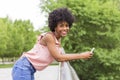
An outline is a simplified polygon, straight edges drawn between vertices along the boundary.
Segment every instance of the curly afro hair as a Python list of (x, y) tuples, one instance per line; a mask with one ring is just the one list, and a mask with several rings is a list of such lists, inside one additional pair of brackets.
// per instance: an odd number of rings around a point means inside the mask
[(66, 8), (60, 8), (58, 9), (57, 9), (53, 11), (49, 14), (48, 21), (48, 25), (51, 31), (54, 32), (55, 31), (55, 27), (57, 27), (58, 22), (65, 21), (69, 24), (69, 27), (71, 27), (73, 23), (75, 18), (74, 17), (70, 11)]

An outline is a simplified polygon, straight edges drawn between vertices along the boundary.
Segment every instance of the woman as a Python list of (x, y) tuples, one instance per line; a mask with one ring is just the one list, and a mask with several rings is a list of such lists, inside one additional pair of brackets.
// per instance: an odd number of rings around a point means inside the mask
[(44, 33), (39, 36), (37, 41), (33, 48), (27, 52), (24, 52), (20, 58), (18, 59), (14, 65), (12, 73), (13, 80), (34, 80), (34, 74), (36, 71), (36, 70), (40, 71), (44, 69), (51, 63), (55, 60), (59, 62), (70, 61), (70, 60), (83, 59), (91, 58), (92, 57), (92, 53), (90, 52), (85, 52), (78, 54), (62, 54), (61, 45), (61, 41), (60, 43), (61, 38), (66, 36), (69, 31), (70, 27), (71, 28), (74, 21), (74, 17), (70, 11), (66, 8), (60, 8), (55, 10), (54, 10), (49, 14), (49, 18), (48, 19), (49, 25), (48, 25), (51, 31), (46, 33)]

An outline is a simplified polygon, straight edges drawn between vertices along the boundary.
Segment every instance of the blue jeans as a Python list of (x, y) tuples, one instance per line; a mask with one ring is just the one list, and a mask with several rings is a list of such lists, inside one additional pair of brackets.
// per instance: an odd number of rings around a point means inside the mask
[(36, 71), (32, 65), (28, 60), (26, 57), (23, 57), (18, 60), (16, 62), (13, 67), (12, 72), (12, 76), (13, 80), (34, 80), (34, 74)]

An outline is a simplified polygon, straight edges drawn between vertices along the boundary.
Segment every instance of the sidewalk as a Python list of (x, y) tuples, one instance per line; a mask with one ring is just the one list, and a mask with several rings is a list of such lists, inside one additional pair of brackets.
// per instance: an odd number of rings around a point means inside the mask
[[(58, 66), (54, 65), (55, 66), (49, 66), (45, 69), (42, 71), (37, 71), (35, 74), (35, 80), (57, 80), (58, 72)], [(12, 80), (11, 74), (11, 70), (13, 69), (10, 68), (0, 68), (0, 80)]]

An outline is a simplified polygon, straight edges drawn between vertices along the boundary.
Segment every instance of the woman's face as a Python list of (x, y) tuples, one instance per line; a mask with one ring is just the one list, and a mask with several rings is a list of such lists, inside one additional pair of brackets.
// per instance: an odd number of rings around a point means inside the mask
[(58, 36), (58, 38), (66, 36), (69, 31), (69, 24), (65, 21), (60, 22), (58, 23), (56, 28), (55, 29), (55, 34), (57, 38)]

